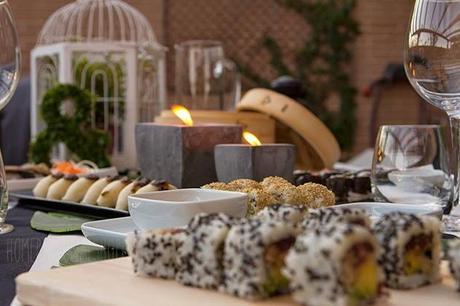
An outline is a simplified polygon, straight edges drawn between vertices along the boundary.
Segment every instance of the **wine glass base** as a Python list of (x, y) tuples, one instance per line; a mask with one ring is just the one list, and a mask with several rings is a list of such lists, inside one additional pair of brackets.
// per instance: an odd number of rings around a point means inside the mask
[(6, 234), (13, 231), (14, 230), (14, 226), (9, 224), (1, 224), (0, 227), (0, 235), (5, 234)]

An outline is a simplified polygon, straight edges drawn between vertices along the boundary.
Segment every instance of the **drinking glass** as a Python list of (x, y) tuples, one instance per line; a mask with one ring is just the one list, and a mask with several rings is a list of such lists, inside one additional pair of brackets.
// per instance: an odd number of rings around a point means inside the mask
[(404, 59), (406, 73), (410, 82), (420, 96), (430, 103), (446, 112), (450, 119), (451, 133), (453, 146), (452, 159), (452, 172), (454, 176), (453, 189), (453, 204), (457, 206), (459, 198), (459, 168), (460, 124), (460, 0), (416, 0), (412, 14), (405, 42), (405, 50)]
[[(20, 52), (17, 32), (13, 15), (7, 1), (5, 0), (0, 0), (0, 80), (0, 111), (5, 107), (12, 97), (16, 89), (19, 80), (20, 60)], [(8, 206), (8, 193), (6, 177), (2, 158), (0, 153), (0, 234), (4, 234), (12, 231), (14, 228), (13, 226), (5, 223)]]
[(388, 202), (412, 204), (433, 204), (440, 205), (446, 212), (451, 205), (452, 183), (449, 166), (449, 161), (445, 141), (440, 126), (434, 125), (388, 125), (380, 127), (376, 142), (371, 176), (374, 199), (379, 202)]
[(225, 57), (222, 43), (218, 41), (197, 40), (183, 42), (175, 46), (175, 99), (174, 103), (179, 103), (191, 109), (226, 110), (233, 110), (240, 98), (241, 87), (239, 73), (235, 63)]

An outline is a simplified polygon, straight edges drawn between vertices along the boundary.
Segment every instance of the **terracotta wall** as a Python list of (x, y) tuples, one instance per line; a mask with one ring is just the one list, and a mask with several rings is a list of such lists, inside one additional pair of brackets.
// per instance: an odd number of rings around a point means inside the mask
[[(294, 51), (301, 46), (303, 39), (308, 33), (308, 29), (298, 15), (293, 12), (282, 9), (271, 0), (126, 0), (143, 12), (151, 22), (160, 41), (170, 48), (168, 76), (169, 84), (173, 84), (173, 43), (189, 39), (218, 39), (224, 41), (227, 54), (239, 62), (250, 66), (269, 80), (277, 76), (267, 63), (268, 55), (260, 46), (260, 40), (264, 33), (269, 33), (283, 44), (286, 58), (292, 58)], [(363, 89), (372, 81), (380, 77), (386, 65), (390, 62), (402, 62), (403, 39), (413, 0), (396, 1), (392, 0), (359, 0), (355, 14), (361, 25), (362, 34), (355, 46), (355, 60), (350, 64), (354, 83), (359, 90)], [(71, 1), (59, 0), (10, 0), (17, 19), (25, 61), (23, 73), (28, 74), (30, 49), (34, 46), (38, 32), (49, 15), (58, 8)], [(378, 123), (412, 123), (418, 121), (419, 99), (408, 84), (400, 84), (385, 91), (378, 119)], [(369, 136), (369, 116), (371, 108), (371, 100), (361, 95), (357, 98), (358, 108), (358, 125), (355, 152), (367, 147)]]

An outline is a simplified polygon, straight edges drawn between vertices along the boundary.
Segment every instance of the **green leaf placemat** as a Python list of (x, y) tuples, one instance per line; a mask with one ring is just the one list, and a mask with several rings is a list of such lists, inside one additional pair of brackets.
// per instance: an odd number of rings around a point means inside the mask
[(88, 245), (77, 245), (66, 252), (61, 258), (59, 262), (60, 266), (67, 266), (98, 261), (117, 258), (127, 256), (127, 252), (113, 249), (107, 249), (103, 247), (94, 246)]
[(86, 217), (56, 212), (49, 212), (47, 213), (39, 211), (36, 211), (33, 216), (30, 222), (31, 227), (35, 230), (44, 231), (55, 233), (63, 233), (79, 231), (81, 230), (81, 225), (86, 222), (95, 220), (94, 219)]

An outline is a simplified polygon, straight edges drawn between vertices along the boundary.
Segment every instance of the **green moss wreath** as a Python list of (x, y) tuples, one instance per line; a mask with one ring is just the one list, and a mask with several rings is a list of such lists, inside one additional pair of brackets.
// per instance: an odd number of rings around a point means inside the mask
[[(43, 99), (40, 109), (41, 116), (47, 125), (47, 128), (38, 134), (30, 146), (29, 157), (32, 162), (50, 164), (50, 156), (53, 146), (61, 142), (65, 144), (69, 150), (79, 158), (93, 161), (100, 167), (105, 167), (111, 165), (106, 151), (109, 141), (109, 134), (101, 130), (91, 128), (91, 110), (94, 105), (94, 98), (91, 93), (74, 85), (68, 84), (60, 84), (47, 91)], [(65, 115), (61, 113), (61, 107), (65, 101), (70, 101), (73, 103), (75, 112), (72, 116)]]

